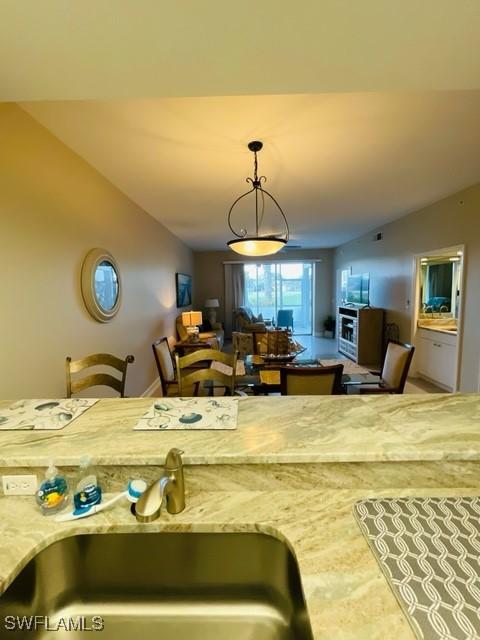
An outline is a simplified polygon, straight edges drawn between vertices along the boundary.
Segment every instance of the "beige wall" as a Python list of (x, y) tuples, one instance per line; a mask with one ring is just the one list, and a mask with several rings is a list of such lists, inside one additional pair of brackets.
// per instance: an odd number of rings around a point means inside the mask
[(320, 260), (315, 269), (315, 333), (323, 332), (323, 321), (327, 315), (331, 313), (334, 308), (332, 279), (333, 249), (313, 249), (309, 250), (293, 250), (283, 253), (277, 258), (270, 256), (250, 260), (231, 251), (194, 252), (194, 303), (197, 308), (203, 309), (204, 302), (208, 298), (219, 298), (220, 306), (217, 313), (217, 318), (224, 323), (226, 314), (224, 295), (225, 287), (223, 262), (228, 261), (249, 261), (253, 262), (287, 260)]
[[(142, 394), (157, 377), (151, 349), (151, 339), (164, 335), (173, 336), (176, 311), (174, 275), (176, 271), (192, 272), (192, 254), (188, 248), (16, 105), (0, 104), (0, 397), (57, 397), (65, 394), (64, 360), (66, 355), (78, 358), (93, 352), (111, 352), (121, 357), (134, 353), (136, 363), (129, 369), (126, 394), (133, 396)], [(103, 247), (112, 252), (119, 264), (123, 283), (123, 301), (118, 315), (108, 324), (98, 323), (90, 317), (83, 304), (79, 286), (81, 264), (86, 253), (93, 247)], [(99, 389), (98, 396), (110, 393)]]
[[(464, 391), (479, 391), (480, 338), (480, 185), (476, 185), (391, 223), (338, 248), (335, 253), (335, 279), (337, 270), (351, 266), (354, 273), (371, 272), (371, 305), (387, 309), (387, 322), (396, 322), (400, 327), (402, 340), (411, 340), (413, 269), (414, 255), (420, 253), (462, 244), (466, 244), (464, 329), (460, 388)], [(373, 241), (374, 232), (383, 232), (383, 239), (377, 242)]]

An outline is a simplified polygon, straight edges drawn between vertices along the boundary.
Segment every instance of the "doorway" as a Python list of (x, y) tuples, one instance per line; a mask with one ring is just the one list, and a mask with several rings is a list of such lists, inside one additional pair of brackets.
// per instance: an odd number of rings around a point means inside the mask
[(415, 356), (412, 369), (417, 376), (435, 384), (446, 391), (457, 392), (460, 384), (460, 369), (461, 361), (464, 269), (465, 247), (460, 245), (426, 252), (414, 257), (414, 290), (412, 321), (412, 340), (416, 348)]
[(244, 265), (245, 283), (245, 305), (251, 308), (256, 315), (262, 314), (264, 320), (272, 320), (276, 325), (278, 310), (291, 310), (293, 314), (293, 332), (297, 335), (311, 335), (313, 330), (313, 262), (269, 262), (267, 263), (248, 263)]

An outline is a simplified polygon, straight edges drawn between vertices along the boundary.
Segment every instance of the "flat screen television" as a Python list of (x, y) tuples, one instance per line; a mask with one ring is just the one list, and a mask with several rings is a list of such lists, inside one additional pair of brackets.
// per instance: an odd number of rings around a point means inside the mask
[(361, 305), (369, 305), (369, 273), (362, 273), (364, 274), (349, 275), (347, 282), (347, 287), (346, 302), (349, 303)]

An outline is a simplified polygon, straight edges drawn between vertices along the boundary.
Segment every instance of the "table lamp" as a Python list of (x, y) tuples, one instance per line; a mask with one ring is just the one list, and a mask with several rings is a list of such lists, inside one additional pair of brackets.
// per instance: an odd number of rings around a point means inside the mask
[(202, 312), (198, 311), (191, 311), (187, 312), (182, 312), (182, 323), (186, 328), (188, 339), (187, 337), (188, 342), (198, 342), (199, 340), (198, 333), (199, 335), (199, 330), (198, 326), (202, 324), (203, 321), (202, 316)]
[(208, 310), (208, 317), (213, 329), (213, 326), (216, 322), (216, 313), (215, 308), (219, 308), (220, 304), (218, 299), (207, 299), (205, 302), (205, 306)]

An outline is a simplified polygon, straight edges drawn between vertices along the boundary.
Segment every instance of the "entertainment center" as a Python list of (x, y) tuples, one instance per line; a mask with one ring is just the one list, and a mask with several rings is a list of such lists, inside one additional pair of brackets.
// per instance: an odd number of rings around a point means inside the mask
[(337, 315), (338, 337), (338, 351), (359, 364), (378, 365), (382, 359), (382, 342), (384, 318), (384, 309), (372, 308), (369, 304), (369, 289), (370, 279), (368, 273), (349, 275), (344, 293), (345, 301), (338, 309)]
[(383, 309), (345, 305), (338, 308), (338, 351), (359, 364), (377, 365), (382, 361), (382, 342), (384, 313)]

